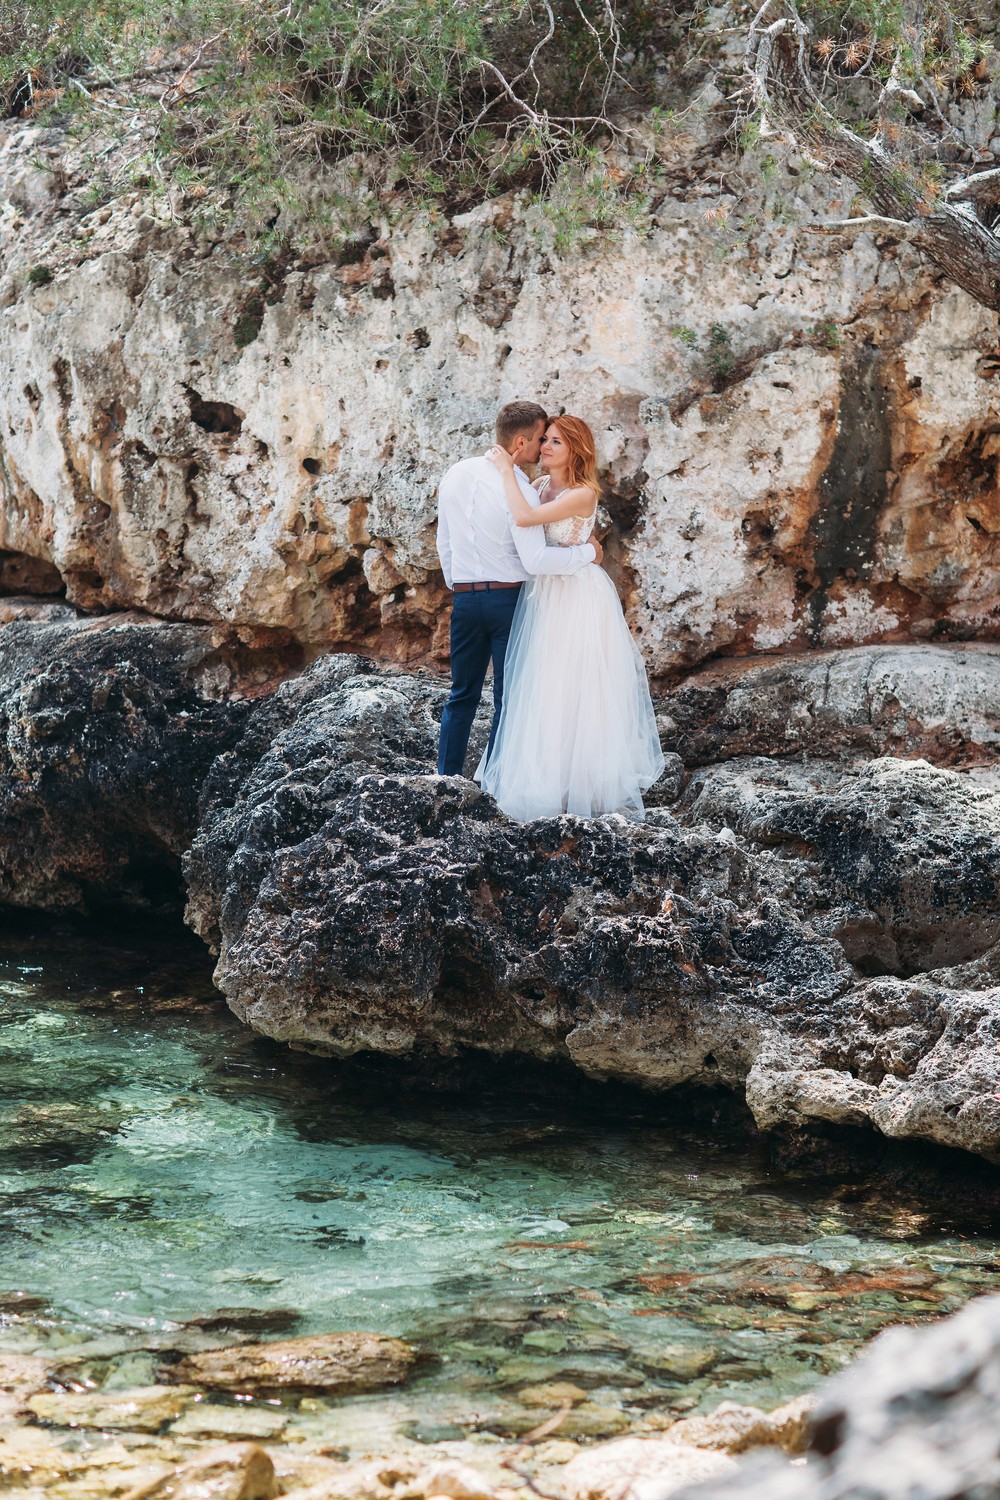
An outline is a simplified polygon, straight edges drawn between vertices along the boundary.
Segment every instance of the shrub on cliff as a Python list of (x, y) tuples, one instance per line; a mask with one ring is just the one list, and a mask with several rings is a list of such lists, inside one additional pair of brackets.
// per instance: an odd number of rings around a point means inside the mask
[(582, 224), (605, 232), (633, 219), (648, 190), (678, 191), (663, 144), (701, 108), (717, 110), (732, 147), (716, 165), (722, 200), (740, 192), (734, 157), (738, 139), (758, 162), (795, 144), (807, 161), (847, 176), (876, 213), (852, 212), (846, 228), (913, 239), (953, 279), (990, 307), (1000, 307), (1000, 168), (993, 86), (1000, 22), (995, 0), (736, 0), (712, 5), (703, 0), (175, 0), (0, 0), (0, 100), (8, 114), (71, 113), (95, 138), (92, 191), (95, 202), (130, 186), (179, 189), (201, 210), (286, 239), (292, 222), (345, 238), (364, 229), (375, 207), (433, 201), (457, 209), (515, 186), (543, 192), (557, 250), (573, 245)]
[[(543, 186), (556, 180), (565, 162), (579, 160), (590, 139), (614, 134), (629, 90), (633, 96), (642, 71), (641, 50), (662, 25), (647, 0), (614, 6), (607, 0), (269, 0), (188, 0), (154, 6), (139, 0), (0, 0), (0, 94), (8, 114), (52, 108), (98, 133), (142, 121), (147, 129), (137, 151), (100, 188), (110, 195), (124, 178), (175, 183), (197, 198), (229, 194), (228, 203), (264, 223), (297, 199), (314, 214), (323, 212), (309, 181), (333, 163), (353, 160), (385, 192), (457, 202), (473, 200), (513, 185)], [(333, 218), (339, 205), (325, 203)]]

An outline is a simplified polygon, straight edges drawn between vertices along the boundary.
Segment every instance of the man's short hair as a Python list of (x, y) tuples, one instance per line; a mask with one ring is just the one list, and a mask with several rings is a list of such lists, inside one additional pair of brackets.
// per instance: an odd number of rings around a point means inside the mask
[(500, 410), (496, 419), (496, 436), (500, 447), (509, 448), (520, 433), (532, 434), (540, 421), (547, 424), (548, 416), (544, 409), (533, 401), (517, 400), (505, 404)]

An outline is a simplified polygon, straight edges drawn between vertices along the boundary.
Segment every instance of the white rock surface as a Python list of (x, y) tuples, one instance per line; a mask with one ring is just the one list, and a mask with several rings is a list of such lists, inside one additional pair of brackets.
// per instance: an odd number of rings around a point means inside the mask
[(660, 1500), (686, 1485), (721, 1476), (735, 1469), (735, 1461), (724, 1453), (680, 1444), (665, 1437), (624, 1437), (586, 1450), (567, 1464), (560, 1477), (562, 1487), (571, 1500)]
[(862, 1495), (868, 1500), (976, 1500), (1000, 1492), (1000, 1456), (996, 1439), (996, 1414), (1000, 1406), (1000, 1297), (978, 1299), (954, 1317), (922, 1329), (898, 1327), (880, 1335), (858, 1361), (823, 1387), (815, 1414), (811, 1450), (805, 1466), (794, 1466), (753, 1457), (726, 1480), (684, 1491), (684, 1500), (850, 1500)]
[[(998, 613), (997, 426), (993, 318), (963, 294), (939, 285), (909, 249), (860, 237), (847, 247), (762, 214), (736, 243), (707, 215), (718, 193), (697, 157), (710, 121), (697, 139), (677, 136), (673, 166), (692, 180), (656, 206), (648, 233), (558, 256), (540, 210), (506, 200), (448, 220), (428, 213), (392, 230), (373, 222), (366, 253), (354, 264), (291, 265), (269, 285), (226, 244), (143, 212), (142, 200), (89, 214), (66, 142), (54, 131), (8, 121), (0, 130), (0, 548), (51, 560), (75, 601), (89, 607), (139, 607), (161, 615), (269, 627), (315, 651), (339, 643), (401, 660), (442, 659), (448, 614), (433, 547), (436, 478), (454, 458), (481, 446), (498, 403), (520, 394), (585, 415), (595, 427), (613, 520), (608, 556), (652, 672), (664, 674), (712, 655), (993, 631)], [(785, 173), (780, 184), (799, 223), (837, 211), (837, 183), (811, 186)], [(31, 266), (54, 272), (47, 285), (28, 283)]]

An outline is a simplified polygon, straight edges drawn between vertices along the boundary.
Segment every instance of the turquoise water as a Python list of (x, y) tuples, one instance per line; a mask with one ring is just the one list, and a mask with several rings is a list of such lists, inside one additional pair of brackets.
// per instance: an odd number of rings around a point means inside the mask
[(521, 1387), (568, 1379), (589, 1392), (581, 1428), (609, 1434), (658, 1410), (681, 1411), (735, 1397), (773, 1405), (839, 1367), (881, 1326), (952, 1310), (973, 1294), (1000, 1286), (1000, 1245), (992, 1237), (943, 1231), (920, 1206), (785, 1181), (739, 1127), (673, 1119), (629, 1096), (518, 1094), (507, 1079), (493, 1094), (420, 1093), (287, 1052), (246, 1033), (212, 993), (200, 949), (183, 945), (50, 934), (0, 940), (0, 1348), (82, 1356), (109, 1379), (119, 1363), (137, 1381), (154, 1378), (157, 1362), (211, 1334), (218, 1341), (368, 1327), (414, 1340), (425, 1360), (410, 1392), (366, 1399), (415, 1431), (431, 1420), (499, 1431), (525, 1429), (515, 1398)]

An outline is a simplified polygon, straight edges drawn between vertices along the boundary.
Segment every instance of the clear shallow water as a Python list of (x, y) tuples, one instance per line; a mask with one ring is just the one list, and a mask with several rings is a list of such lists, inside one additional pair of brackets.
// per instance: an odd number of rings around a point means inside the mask
[(774, 1405), (842, 1365), (879, 1327), (955, 1309), (972, 1295), (1000, 1287), (1000, 1243), (989, 1237), (936, 1231), (931, 1214), (883, 1198), (851, 1203), (835, 1186), (790, 1185), (738, 1128), (667, 1119), (635, 1099), (559, 1098), (411, 1093), (253, 1039), (212, 996), (197, 948), (108, 943), (49, 934), (0, 942), (0, 1349), (79, 1354), (112, 1383), (150, 1381), (160, 1360), (210, 1334), (217, 1340), (368, 1328), (413, 1339), (427, 1358), (410, 1390), (355, 1403), (420, 1435), (455, 1428), (523, 1432), (539, 1421), (538, 1408), (517, 1405), (523, 1387), (568, 1380), (589, 1393), (573, 1420), (582, 1435), (600, 1435), (730, 1397)]

